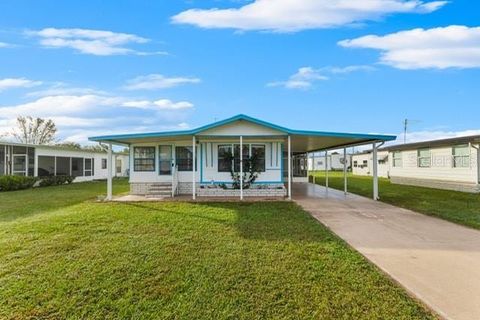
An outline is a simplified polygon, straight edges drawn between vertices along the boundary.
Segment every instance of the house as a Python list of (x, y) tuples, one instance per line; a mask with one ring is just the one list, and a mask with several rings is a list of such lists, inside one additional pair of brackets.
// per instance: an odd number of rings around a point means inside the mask
[[(194, 200), (198, 196), (234, 196), (242, 199), (246, 196), (285, 197), (291, 198), (294, 175), (304, 180), (307, 174), (306, 155), (310, 152), (321, 150), (333, 150), (353, 145), (373, 144), (375, 151), (377, 145), (385, 141), (396, 140), (394, 136), (324, 132), (316, 131), (294, 130), (244, 115), (238, 115), (230, 118), (194, 129), (181, 131), (131, 134), (91, 137), (91, 141), (101, 142), (109, 145), (109, 150), (115, 145), (129, 146), (130, 152), (130, 192), (134, 195), (144, 195), (154, 197), (172, 196), (190, 194)], [(235, 180), (232, 175), (246, 175), (250, 169), (249, 165), (253, 160), (258, 176), (251, 186), (243, 186), (243, 179)], [(107, 186), (107, 198), (111, 199), (111, 178)], [(112, 163), (109, 155), (108, 163)]]
[[(352, 155), (352, 174), (357, 175), (369, 176), (373, 175), (373, 156), (372, 151), (367, 151)], [(379, 149), (378, 154), (378, 176), (380, 177), (389, 178), (389, 153), (383, 149)]]
[[(34, 145), (17, 143), (5, 142), (0, 141), (0, 176), (5, 175), (15, 175), (39, 177), (61, 175), (70, 175), (75, 177), (74, 182), (79, 182), (107, 178), (107, 153), (103, 151), (81, 150), (49, 145)], [(129, 158), (128, 154), (115, 154), (114, 159), (115, 167), (112, 166), (112, 176), (127, 176), (129, 168)]]
[[(380, 148), (378, 152), (378, 160), (379, 176), (389, 177), (392, 183), (420, 186), (442, 189), (470, 192), (480, 192), (480, 176), (479, 157), (480, 135), (469, 136), (396, 145)], [(362, 175), (372, 175), (372, 151), (353, 155), (353, 174)]]
[(469, 192), (480, 192), (479, 182), (480, 180), (480, 169), (479, 165), (480, 155), (479, 151), (480, 141), (480, 135), (461, 137), (390, 146), (383, 149), (389, 152), (390, 164), (390, 178), (392, 183), (412, 185)]
[[(308, 155), (308, 171), (316, 171), (325, 170), (325, 155), (315, 152)], [(328, 171), (340, 171), (344, 169), (344, 155), (337, 152), (334, 152), (328, 155), (327, 168)], [(351, 155), (348, 153), (346, 159), (347, 169), (351, 169)]]

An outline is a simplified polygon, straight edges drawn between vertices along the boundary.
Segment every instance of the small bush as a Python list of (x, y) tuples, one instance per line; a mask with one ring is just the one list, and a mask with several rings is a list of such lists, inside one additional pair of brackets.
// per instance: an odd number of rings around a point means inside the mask
[(75, 178), (71, 176), (61, 175), (59, 176), (54, 176), (42, 177), (39, 186), (42, 187), (58, 185), (71, 184)]
[(0, 192), (5, 191), (11, 191), (27, 189), (32, 188), (37, 181), (38, 180), (36, 177), (18, 176), (0, 176)]

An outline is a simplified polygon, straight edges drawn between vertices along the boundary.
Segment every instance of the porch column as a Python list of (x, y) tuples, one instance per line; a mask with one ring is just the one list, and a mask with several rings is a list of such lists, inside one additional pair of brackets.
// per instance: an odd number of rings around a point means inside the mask
[(291, 137), (289, 134), (288, 139), (288, 199), (291, 200), (292, 198), (292, 166), (291, 147)]
[(344, 148), (344, 166), (343, 170), (344, 172), (344, 193), (346, 196), (348, 192), (347, 177), (347, 150), (348, 149)]
[(240, 200), (243, 200), (243, 136), (240, 136)]
[(325, 151), (325, 177), (326, 195), (328, 198), (329, 186), (329, 180), (328, 163), (328, 151)]
[(106, 200), (112, 200), (112, 163), (113, 165), (112, 156), (112, 144), (110, 143), (108, 144), (107, 163), (107, 195)]
[(373, 198), (376, 202), (379, 198), (378, 185), (378, 161), (377, 148), (377, 144), (375, 143), (373, 143), (373, 160), (372, 158), (373, 164)]
[(196, 198), (196, 138), (194, 135), (192, 138), (192, 154), (193, 158), (192, 171), (192, 199), (195, 200)]

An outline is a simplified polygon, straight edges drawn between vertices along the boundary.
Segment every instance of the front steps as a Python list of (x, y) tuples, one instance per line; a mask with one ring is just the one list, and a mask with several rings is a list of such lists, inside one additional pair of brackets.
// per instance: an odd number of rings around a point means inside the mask
[(172, 184), (170, 183), (154, 183), (150, 185), (149, 184), (145, 197), (148, 198), (163, 198), (172, 197)]

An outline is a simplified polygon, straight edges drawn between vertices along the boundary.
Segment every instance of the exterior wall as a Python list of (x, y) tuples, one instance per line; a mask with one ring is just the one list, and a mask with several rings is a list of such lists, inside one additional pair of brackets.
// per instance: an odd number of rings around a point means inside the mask
[(211, 129), (202, 132), (202, 135), (211, 136), (230, 136), (239, 137), (240, 135), (247, 136), (274, 136), (285, 135), (285, 133), (268, 127), (259, 125), (251, 122), (245, 121), (239, 121)]
[(390, 176), (397, 181), (401, 178), (420, 179), (442, 181), (446, 181), (469, 184), (478, 184), (479, 179), (478, 170), (477, 150), (473, 148), (470, 149), (470, 163), (469, 167), (463, 168), (457, 168), (453, 166), (452, 147), (433, 148), (430, 150), (431, 154), (431, 167), (427, 168), (418, 167), (418, 150), (411, 150), (401, 151), (402, 155), (402, 167), (395, 167), (391, 163)]
[[(352, 157), (352, 172), (354, 175), (373, 176), (373, 153), (363, 153), (361, 154), (354, 154)], [(388, 178), (390, 175), (390, 160), (391, 156), (389, 155), (388, 151), (379, 151), (377, 155), (379, 160), (378, 167), (378, 176), (381, 177)], [(364, 164), (366, 160), (366, 165)]]
[[(185, 141), (165, 141), (152, 143), (132, 144), (130, 147), (130, 183), (143, 183), (172, 182), (172, 175), (160, 175), (158, 163), (159, 159), (159, 145), (172, 145), (173, 149), (173, 162), (175, 162), (175, 147), (180, 146), (191, 146), (193, 142), (184, 140)], [(196, 177), (196, 182), (200, 184), (223, 183), (231, 183), (231, 177), (229, 172), (218, 172), (218, 146), (228, 144), (239, 144), (239, 139), (226, 139), (220, 142), (216, 141), (204, 140), (198, 137), (196, 160), (197, 164)], [(265, 145), (265, 161), (266, 165), (265, 172), (260, 173), (256, 181), (259, 184), (276, 183), (280, 184), (283, 183), (282, 174), (282, 152), (283, 148), (281, 140), (263, 139), (244, 139), (244, 144), (254, 144)], [(149, 172), (135, 172), (133, 168), (134, 158), (134, 148), (143, 146), (154, 147), (156, 151), (155, 166), (155, 171)], [(178, 181), (181, 183), (191, 183), (193, 178), (191, 171), (178, 171)]]

